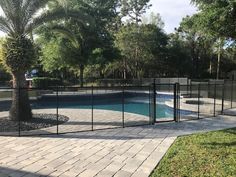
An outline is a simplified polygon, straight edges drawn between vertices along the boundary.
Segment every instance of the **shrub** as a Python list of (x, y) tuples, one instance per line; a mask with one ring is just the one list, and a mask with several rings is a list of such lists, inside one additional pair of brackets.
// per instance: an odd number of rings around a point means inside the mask
[(62, 83), (60, 79), (53, 78), (43, 77), (36, 77), (38, 78), (33, 78), (32, 82), (32, 86), (38, 88), (46, 88), (59, 85), (62, 85)]

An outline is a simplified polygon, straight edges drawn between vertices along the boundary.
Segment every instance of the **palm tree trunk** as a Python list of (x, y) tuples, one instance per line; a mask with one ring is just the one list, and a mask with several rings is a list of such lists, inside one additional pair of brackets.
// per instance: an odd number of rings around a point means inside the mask
[(24, 72), (20, 72), (22, 73), (16, 73), (12, 74), (13, 78), (13, 84), (12, 103), (9, 117), (11, 120), (18, 121), (18, 120), (25, 121), (29, 120), (32, 118), (32, 114), (30, 104), (28, 93), (27, 85), (25, 77)]

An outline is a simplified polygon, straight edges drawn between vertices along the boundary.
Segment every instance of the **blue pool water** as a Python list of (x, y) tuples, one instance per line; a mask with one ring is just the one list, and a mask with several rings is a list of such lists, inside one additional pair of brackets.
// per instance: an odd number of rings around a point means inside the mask
[[(148, 96), (145, 96), (141, 95), (136, 97), (125, 98), (124, 107), (124, 111), (127, 113), (131, 113), (138, 114), (146, 116), (150, 116), (150, 109), (149, 100)], [(105, 97), (101, 98), (103, 99), (99, 98), (94, 99), (94, 109), (117, 111), (122, 112), (122, 105), (121, 98), (117, 97), (110, 99)], [(166, 118), (173, 118), (173, 109), (165, 105), (165, 101), (171, 100), (173, 99), (173, 95), (157, 95), (157, 99), (156, 116), (157, 119)], [(91, 102), (91, 98), (87, 97), (89, 98), (81, 98), (77, 100), (70, 101), (64, 99), (60, 99), (59, 104), (59, 109), (69, 108), (70, 109), (92, 109)], [(55, 102), (48, 102), (44, 101), (37, 105), (41, 108), (48, 108), (50, 107), (55, 108), (56, 105)], [(191, 112), (181, 110), (181, 114), (191, 114)]]
[[(127, 113), (131, 113), (138, 114), (146, 116), (149, 116), (150, 112), (149, 104), (147, 103), (127, 102), (129, 103), (125, 103), (124, 107), (124, 111)], [(173, 116), (173, 110), (167, 106), (163, 104), (158, 104), (157, 106), (156, 117), (159, 118), (172, 118)], [(112, 103), (108, 104), (100, 104), (94, 105), (94, 109), (117, 111), (123, 112), (122, 111), (122, 104), (118, 103)], [(91, 105), (64, 105), (60, 107), (62, 108), (81, 109), (91, 109)]]

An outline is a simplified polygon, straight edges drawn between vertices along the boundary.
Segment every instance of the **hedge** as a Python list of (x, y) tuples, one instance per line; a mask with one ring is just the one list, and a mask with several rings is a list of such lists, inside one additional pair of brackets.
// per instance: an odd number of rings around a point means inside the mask
[(53, 78), (43, 77), (36, 77), (38, 78), (33, 78), (32, 82), (32, 86), (38, 88), (45, 88), (54, 86), (61, 85), (62, 83), (60, 79)]

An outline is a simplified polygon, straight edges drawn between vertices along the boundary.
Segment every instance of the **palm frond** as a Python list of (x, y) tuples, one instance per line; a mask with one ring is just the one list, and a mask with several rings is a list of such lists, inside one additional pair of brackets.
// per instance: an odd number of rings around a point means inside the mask
[(12, 20), (12, 12), (15, 13), (13, 12), (14, 8), (13, 3), (12, 5), (11, 0), (7, 1), (9, 0), (1, 0), (0, 3), (0, 5), (3, 11), (5, 16), (6, 16), (6, 18), (10, 20), (11, 18)]
[(67, 8), (69, 3), (69, 1), (67, 0), (57, 0), (60, 5), (65, 8)]
[(92, 16), (87, 15), (84, 13), (74, 10), (70, 10), (66, 11), (62, 8), (60, 8), (50, 11), (48, 11), (44, 13), (38, 17), (37, 17), (31, 22), (27, 24), (26, 28), (25, 33), (28, 33), (41, 25), (45, 23), (50, 22), (56, 20), (62, 19), (66, 17), (70, 18), (74, 18), (79, 21), (83, 23), (85, 25), (92, 25), (94, 24), (94, 20), (90, 17)]
[(0, 3), (0, 5), (3, 10), (6, 16), (6, 13), (10, 12), (10, 10), (14, 8), (12, 1), (13, 0), (1, 0)]
[(23, 0), (11, 0), (12, 2), (13, 7), (16, 9), (21, 8), (23, 3)]
[(21, 22), (22, 22), (22, 13), (21, 9), (23, 2), (23, 0), (1, 0), (0, 3), (0, 5), (8, 22), (8, 26), (17, 33), (19, 33), (23, 32), (23, 28), (24, 28)]
[(54, 2), (58, 2), (59, 5), (64, 8), (67, 8), (68, 0), (25, 0), (22, 7), (22, 11), (25, 12), (26, 12), (26, 19), (28, 20), (32, 18), (33, 18), (33, 17), (38, 11), (46, 6), (50, 1)]
[(45, 7), (50, 0), (27, 0), (23, 3), (22, 10), (24, 12), (25, 12), (26, 19), (29, 20), (29, 19), (33, 18), (34, 15), (41, 9)]
[(32, 19), (37, 12), (41, 9), (45, 7), (46, 5), (50, 0), (25, 0), (22, 5), (22, 9), (21, 10), (23, 15), (22, 22), (23, 26), (25, 26), (30, 22), (28, 21), (32, 21)]
[(77, 38), (73, 32), (66, 28), (67, 27), (56, 25), (58, 26), (54, 26), (53, 25), (52, 30), (61, 34), (66, 38), (71, 41), (73, 45), (75, 48), (79, 48), (80, 46), (80, 42)]
[(4, 17), (0, 16), (0, 31), (7, 33), (13, 33), (13, 32), (9, 23), (8, 24), (8, 20)]

